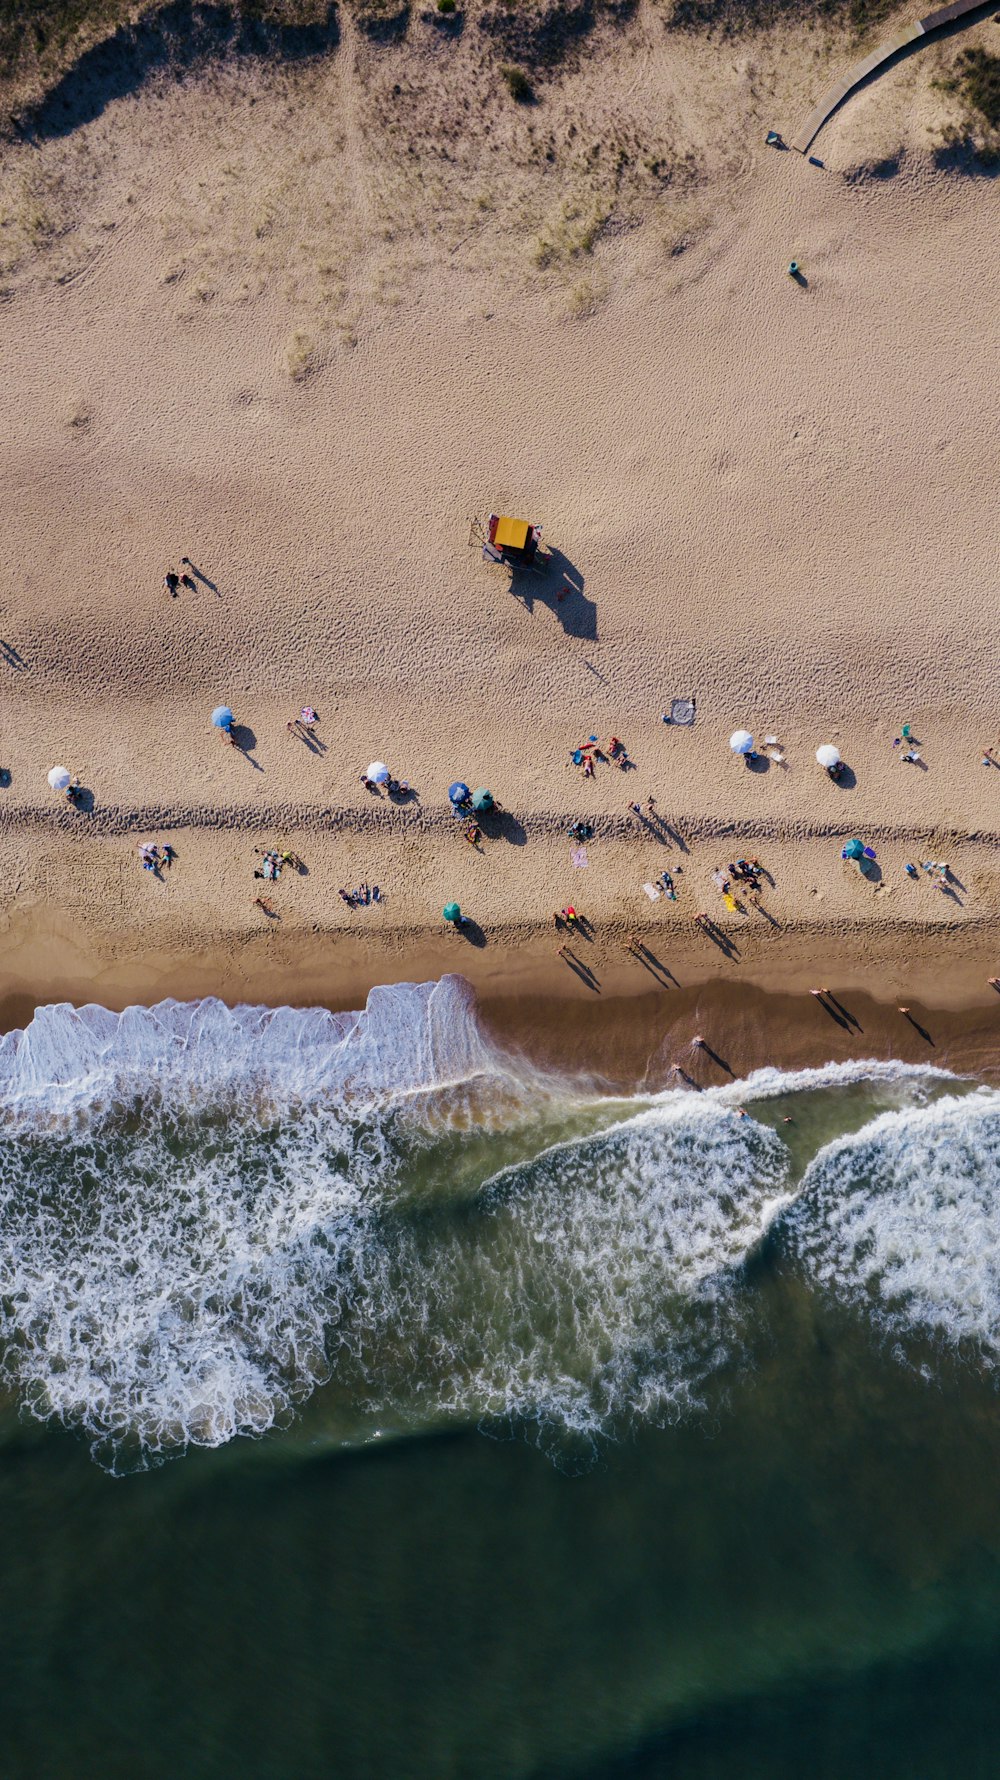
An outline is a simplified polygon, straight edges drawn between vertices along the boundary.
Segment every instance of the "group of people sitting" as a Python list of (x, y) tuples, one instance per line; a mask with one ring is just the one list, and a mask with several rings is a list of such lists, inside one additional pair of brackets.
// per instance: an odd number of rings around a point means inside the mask
[(366, 882), (353, 891), (349, 891), (341, 886), (338, 893), (348, 906), (353, 908), (381, 902), (382, 897), (379, 885), (369, 886)]
[[(391, 776), (382, 782), (390, 796), (409, 796), (411, 792), (411, 785), (406, 781), (398, 780)], [(382, 789), (381, 784), (363, 773), (360, 777), (360, 781), (366, 790), (377, 793)]]
[(254, 871), (255, 878), (275, 881), (280, 877), (283, 867), (287, 865), (301, 869), (301, 862), (297, 855), (290, 852), (280, 852), (274, 849), (263, 852), (259, 849), (254, 849), (255, 855), (261, 859), (261, 866)]
[(164, 844), (161, 848), (152, 843), (144, 843), (138, 847), (142, 869), (156, 873), (163, 866), (170, 867), (175, 857), (174, 850), (170, 844)]
[(573, 905), (569, 905), (555, 912), (553, 917), (554, 925), (558, 928), (565, 927), (572, 930), (580, 924), (581, 918)]
[(716, 868), (712, 874), (713, 881), (722, 895), (727, 910), (738, 913), (740, 906), (733, 886), (746, 890), (755, 898), (761, 894), (763, 870), (758, 859), (741, 859), (725, 868)]
[(628, 770), (634, 765), (620, 739), (613, 735), (606, 744), (600, 744), (597, 740), (592, 738), (571, 751), (571, 764), (581, 767), (583, 777), (593, 777), (595, 762), (600, 761), (616, 764), (621, 770)]

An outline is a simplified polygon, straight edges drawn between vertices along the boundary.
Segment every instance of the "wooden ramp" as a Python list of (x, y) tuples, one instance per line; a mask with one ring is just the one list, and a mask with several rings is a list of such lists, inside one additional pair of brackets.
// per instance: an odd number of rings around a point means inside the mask
[(939, 9), (923, 18), (902, 28), (878, 48), (849, 69), (845, 76), (828, 89), (821, 100), (809, 115), (799, 133), (792, 142), (790, 147), (806, 155), (826, 121), (856, 87), (910, 44), (937, 29), (955, 22), (967, 14), (985, 11), (984, 0), (953, 0), (952, 4)]

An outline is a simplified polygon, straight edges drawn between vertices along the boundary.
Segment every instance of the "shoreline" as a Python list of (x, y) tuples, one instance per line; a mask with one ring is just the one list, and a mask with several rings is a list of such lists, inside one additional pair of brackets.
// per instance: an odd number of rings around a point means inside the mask
[[(117, 1012), (129, 1005), (217, 997), (230, 1005), (319, 1006), (335, 1011), (362, 1009), (371, 989), (387, 983), (432, 981), (450, 972), (471, 983), (484, 1025), (501, 1046), (521, 1051), (536, 1063), (597, 1077), (616, 1087), (666, 1087), (676, 1062), (698, 1087), (714, 1086), (767, 1066), (791, 1070), (868, 1059), (923, 1063), (989, 1079), (1000, 1074), (1000, 997), (985, 981), (990, 935), (970, 953), (966, 935), (960, 953), (954, 935), (922, 936), (922, 956), (903, 965), (896, 944), (879, 960), (867, 929), (849, 935), (803, 930), (782, 934), (781, 956), (725, 978), (694, 937), (681, 933), (669, 951), (650, 942), (646, 967), (624, 952), (624, 932), (597, 935), (590, 946), (597, 988), (561, 965), (549, 936), (477, 950), (455, 934), (409, 933), (407, 946), (377, 954), (353, 936), (331, 944), (330, 936), (270, 933), (248, 938), (224, 950), (180, 955), (150, 951), (101, 960), (88, 956), (52, 915), (6, 964), (0, 1007), (0, 1031), (23, 1028), (40, 1005), (96, 1003)], [(818, 983), (832, 992), (825, 1002), (808, 993)], [(696, 1034), (705, 1038), (715, 1057), (692, 1046)]]

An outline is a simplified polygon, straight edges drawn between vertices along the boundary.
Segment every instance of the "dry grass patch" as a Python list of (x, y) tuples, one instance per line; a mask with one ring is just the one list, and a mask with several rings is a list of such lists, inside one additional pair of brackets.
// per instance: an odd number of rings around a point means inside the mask
[(293, 382), (304, 382), (315, 369), (317, 364), (316, 344), (312, 336), (302, 328), (292, 331), (285, 344), (284, 351), (284, 361), (286, 372)]

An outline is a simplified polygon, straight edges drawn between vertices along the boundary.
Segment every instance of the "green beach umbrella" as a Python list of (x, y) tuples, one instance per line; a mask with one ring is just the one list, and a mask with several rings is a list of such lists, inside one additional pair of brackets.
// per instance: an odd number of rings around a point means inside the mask
[(494, 799), (492, 794), (489, 790), (480, 788), (473, 793), (472, 800), (472, 809), (478, 813), (486, 813), (492, 810), (494, 806)]
[(842, 857), (854, 860), (860, 860), (864, 855), (864, 847), (862, 841), (856, 838), (852, 838), (845, 845), (842, 852)]
[(459, 904), (453, 901), (445, 905), (443, 911), (443, 917), (446, 921), (457, 923), (461, 917), (461, 912)]

